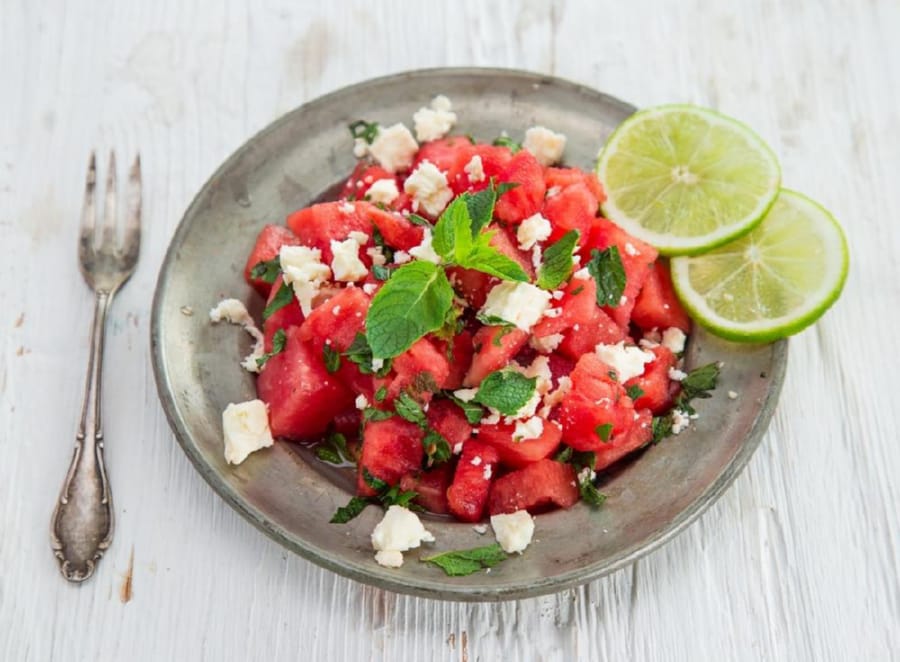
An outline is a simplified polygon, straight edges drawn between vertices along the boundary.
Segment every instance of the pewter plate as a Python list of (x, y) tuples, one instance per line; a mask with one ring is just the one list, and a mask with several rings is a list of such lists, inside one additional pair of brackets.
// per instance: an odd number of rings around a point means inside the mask
[[(787, 343), (741, 347), (698, 332), (691, 337), (686, 358), (689, 367), (723, 360), (721, 383), (714, 397), (697, 405), (701, 416), (690, 430), (652, 447), (612, 473), (602, 488), (609, 498), (600, 511), (579, 504), (569, 510), (538, 515), (534, 540), (524, 555), (512, 557), (489, 572), (454, 579), (418, 560), (420, 550), (408, 553), (402, 569), (386, 569), (375, 563), (369, 537), (381, 514), (374, 506), (346, 526), (327, 523), (334, 511), (351, 497), (352, 484), (345, 475), (315, 460), (307, 451), (282, 442), (233, 468), (223, 459), (221, 413), (227, 404), (255, 398), (254, 378), (240, 368), (239, 361), (250, 349), (249, 337), (237, 327), (210, 324), (206, 312), (225, 296), (240, 298), (258, 315), (263, 303), (242, 279), (242, 267), (258, 231), (265, 223), (282, 223), (287, 213), (310, 203), (348, 175), (355, 164), (347, 124), (361, 117), (387, 125), (401, 120), (411, 125), (411, 115), (439, 92), (449, 96), (460, 119), (455, 131), (488, 141), (505, 130), (518, 139), (527, 127), (540, 123), (567, 134), (566, 163), (590, 169), (605, 138), (635, 108), (609, 96), (571, 82), (518, 71), (482, 69), (437, 69), (400, 74), (358, 84), (319, 98), (285, 115), (247, 142), (219, 168), (194, 199), (175, 233), (162, 267), (154, 299), (151, 335), (153, 364), (161, 401), (179, 443), (202, 476), (227, 503), (274, 540), (317, 564), (359, 581), (395, 591), (440, 599), (477, 601), (521, 598), (554, 592), (599, 577), (631, 563), (677, 535), (726, 490), (758, 445), (775, 406), (787, 363)], [(426, 525), (436, 536), (435, 551), (488, 545), (492, 534), (478, 535), (470, 525), (426, 516)], [(735, 401), (726, 396), (731, 390), (741, 394)]]

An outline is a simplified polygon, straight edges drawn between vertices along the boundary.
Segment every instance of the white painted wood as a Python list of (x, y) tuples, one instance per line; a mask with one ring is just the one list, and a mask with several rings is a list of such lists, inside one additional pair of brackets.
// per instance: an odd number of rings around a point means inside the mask
[[(900, 298), (900, 41), (900, 5), (891, 0), (800, 2), (556, 2), (497, 0), (490, 2), (204, 2), (200, 0), (107, 3), (2, 1), (0, 7), (0, 242), (6, 253), (0, 268), (0, 660), (356, 660), (369, 659), (812, 660), (884, 660), (900, 658), (900, 503), (896, 343)], [(321, 570), (271, 543), (220, 501), (194, 471), (170, 434), (157, 400), (148, 358), (149, 302), (164, 248), (190, 198), (216, 166), (247, 137), (293, 105), (349, 83), (410, 68), (441, 65), (486, 65), (528, 68), (577, 80), (640, 105), (681, 100), (713, 105), (752, 124), (780, 154), (786, 184), (818, 198), (844, 222), (852, 249), (852, 266), (844, 297), (819, 325), (792, 340), (788, 377), (774, 423), (749, 467), (717, 504), (674, 542), (624, 571), (560, 595), (500, 605), (443, 604), (373, 590)], [(140, 148), (145, 165), (145, 240), (141, 266), (112, 309), (106, 376), (108, 457), (118, 516), (115, 540), (96, 577), (82, 587), (69, 586), (60, 578), (48, 546), (48, 519), (69, 455), (86, 355), (90, 297), (75, 269), (74, 250), (82, 177), (89, 149), (114, 146), (124, 156)], [(118, 592), (133, 551), (133, 600), (122, 604)]]

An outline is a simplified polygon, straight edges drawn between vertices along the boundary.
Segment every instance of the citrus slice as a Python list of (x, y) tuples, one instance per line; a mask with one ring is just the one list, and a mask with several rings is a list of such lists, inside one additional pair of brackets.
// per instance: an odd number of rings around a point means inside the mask
[(671, 262), (672, 280), (679, 297), (692, 316), (715, 334), (731, 340), (746, 342), (767, 342), (794, 334), (816, 321), (839, 296), (847, 275), (849, 256), (843, 231), (831, 214), (818, 204), (799, 193), (783, 188), (760, 224), (743, 237), (699, 256), (674, 258)]
[(773, 152), (752, 130), (735, 120), (708, 109), (687, 105), (666, 105), (639, 111), (623, 122), (610, 137), (599, 156), (596, 171), (609, 196), (602, 207), (604, 215), (667, 255), (695, 254), (725, 243), (749, 231), (762, 217), (777, 195), (780, 184), (780, 168)]

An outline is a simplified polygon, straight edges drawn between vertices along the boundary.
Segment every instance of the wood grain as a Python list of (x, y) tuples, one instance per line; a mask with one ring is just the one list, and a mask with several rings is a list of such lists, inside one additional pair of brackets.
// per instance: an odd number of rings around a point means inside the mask
[[(890, 0), (800, 2), (541, 2), (277, 2), (29, 3), (7, 0), (0, 4), (0, 242), (8, 249), (0, 271), (0, 660), (561, 659), (612, 660), (884, 660), (900, 658), (899, 412), (881, 399), (892, 392), (900, 284), (900, 40), (900, 5)], [(213, 494), (175, 444), (158, 403), (148, 359), (149, 302), (162, 254), (189, 199), (220, 162), (252, 133), (302, 101), (356, 81), (405, 69), (446, 65), (484, 65), (526, 68), (574, 79), (640, 105), (682, 100), (715, 106), (753, 125), (780, 155), (786, 184), (820, 199), (845, 224), (853, 260), (844, 297), (818, 325), (793, 340), (787, 381), (773, 425), (750, 465), (720, 501), (675, 541), (631, 567), (580, 588), (549, 597), (494, 605), (440, 603), (373, 590), (319, 569), (266, 540)], [(47, 520), (71, 450), (87, 346), (90, 297), (75, 268), (74, 252), (80, 193), (88, 152), (113, 147), (124, 157), (140, 149), (145, 169), (145, 240), (140, 267), (113, 307), (107, 352), (107, 454), (117, 509), (116, 539), (91, 583), (75, 588), (60, 578), (48, 546)], [(131, 601), (118, 598), (128, 577)]]

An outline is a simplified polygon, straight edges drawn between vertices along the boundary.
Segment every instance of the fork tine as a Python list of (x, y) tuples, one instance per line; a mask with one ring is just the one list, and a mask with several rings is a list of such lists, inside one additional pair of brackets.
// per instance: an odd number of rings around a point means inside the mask
[(90, 157), (86, 179), (85, 192), (81, 221), (81, 229), (82, 235), (92, 235), (95, 224), (95, 196), (96, 174), (96, 156), (92, 150)]
[(128, 179), (128, 188), (126, 196), (126, 215), (124, 241), (123, 249), (125, 253), (138, 252), (140, 241), (142, 196), (142, 184), (140, 154), (138, 154), (129, 172)]
[(111, 150), (110, 152), (106, 184), (102, 240), (102, 246), (111, 248), (115, 246), (116, 230), (116, 169), (115, 152)]

